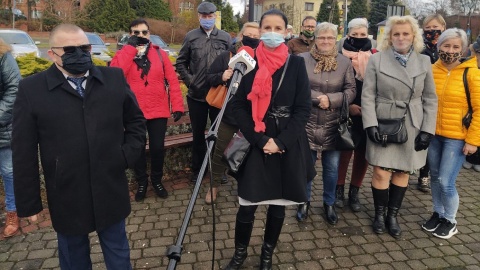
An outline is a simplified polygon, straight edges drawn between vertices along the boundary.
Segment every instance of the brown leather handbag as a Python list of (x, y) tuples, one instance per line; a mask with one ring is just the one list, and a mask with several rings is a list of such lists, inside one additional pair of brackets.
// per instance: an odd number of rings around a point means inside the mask
[(227, 89), (226, 84), (222, 84), (215, 87), (211, 87), (206, 97), (206, 100), (208, 104), (214, 107), (221, 109), (225, 100), (227, 92)]

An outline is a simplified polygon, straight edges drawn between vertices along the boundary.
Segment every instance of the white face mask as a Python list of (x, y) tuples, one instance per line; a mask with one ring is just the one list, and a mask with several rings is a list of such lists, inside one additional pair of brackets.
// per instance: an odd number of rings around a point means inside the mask
[(284, 36), (281, 34), (274, 32), (269, 32), (262, 34), (260, 40), (262, 40), (267, 47), (272, 48), (276, 48), (285, 42)]
[(286, 39), (291, 39), (292, 36), (291, 33), (288, 33), (285, 38)]

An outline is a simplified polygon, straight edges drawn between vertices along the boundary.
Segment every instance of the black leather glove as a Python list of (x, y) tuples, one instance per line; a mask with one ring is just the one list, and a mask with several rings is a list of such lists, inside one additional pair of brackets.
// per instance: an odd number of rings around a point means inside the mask
[(139, 37), (135, 35), (133, 35), (129, 37), (127, 43), (127, 44), (132, 46), (135, 47), (138, 45), (138, 41)]
[(128, 45), (132, 45), (133, 47), (137, 47), (139, 45), (144, 45), (149, 43), (150, 42), (149, 39), (143, 38), (144, 37), (139, 37), (135, 35), (131, 35), (133, 36), (130, 36), (127, 42)]
[(367, 135), (370, 140), (375, 143), (380, 143), (381, 141), (380, 135), (378, 129), (378, 127), (374, 126), (370, 127), (369, 126), (366, 130)]
[(182, 113), (177, 111), (178, 112), (173, 112), (172, 118), (173, 116), (174, 122), (175, 122), (179, 121), (182, 116)]
[(417, 151), (426, 150), (428, 147), (434, 135), (431, 134), (423, 131), (421, 131), (417, 136), (415, 139), (415, 151)]

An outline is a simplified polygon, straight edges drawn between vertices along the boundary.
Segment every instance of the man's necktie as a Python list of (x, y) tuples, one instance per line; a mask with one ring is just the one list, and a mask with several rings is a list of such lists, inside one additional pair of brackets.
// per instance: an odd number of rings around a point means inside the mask
[(75, 90), (79, 93), (81, 97), (84, 97), (84, 89), (82, 85), (83, 81), (86, 80), (86, 77), (67, 77), (67, 80), (73, 82), (76, 86)]

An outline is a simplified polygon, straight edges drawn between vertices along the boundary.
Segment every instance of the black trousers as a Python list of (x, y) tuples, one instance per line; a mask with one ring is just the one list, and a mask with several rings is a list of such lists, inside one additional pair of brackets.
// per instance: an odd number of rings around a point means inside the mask
[(207, 119), (210, 119), (211, 123), (215, 120), (220, 110), (217, 108), (211, 106), (206, 102), (196, 101), (187, 96), (187, 101), (191, 123), (193, 136), (192, 153), (192, 172), (196, 174), (198, 173), (201, 167), (206, 151), (207, 147), (205, 139), (205, 131), (207, 123)]
[[(149, 148), (151, 159), (151, 179), (152, 183), (160, 182), (163, 176), (164, 154), (165, 156), (164, 143), (167, 124), (167, 118), (157, 118), (155, 119), (151, 119), (146, 122), (149, 139)], [(141, 155), (134, 168), (136, 178), (139, 183), (147, 183), (148, 179), (147, 168), (147, 162), (145, 150), (145, 147), (143, 147)]]
[[(241, 205), (237, 213), (237, 220), (238, 220), (244, 223), (253, 222), (255, 219), (255, 213), (258, 207), (257, 205), (245, 206)], [(285, 215), (285, 206), (279, 205), (268, 205), (268, 208), (267, 213), (274, 216), (274, 217), (283, 218)]]

